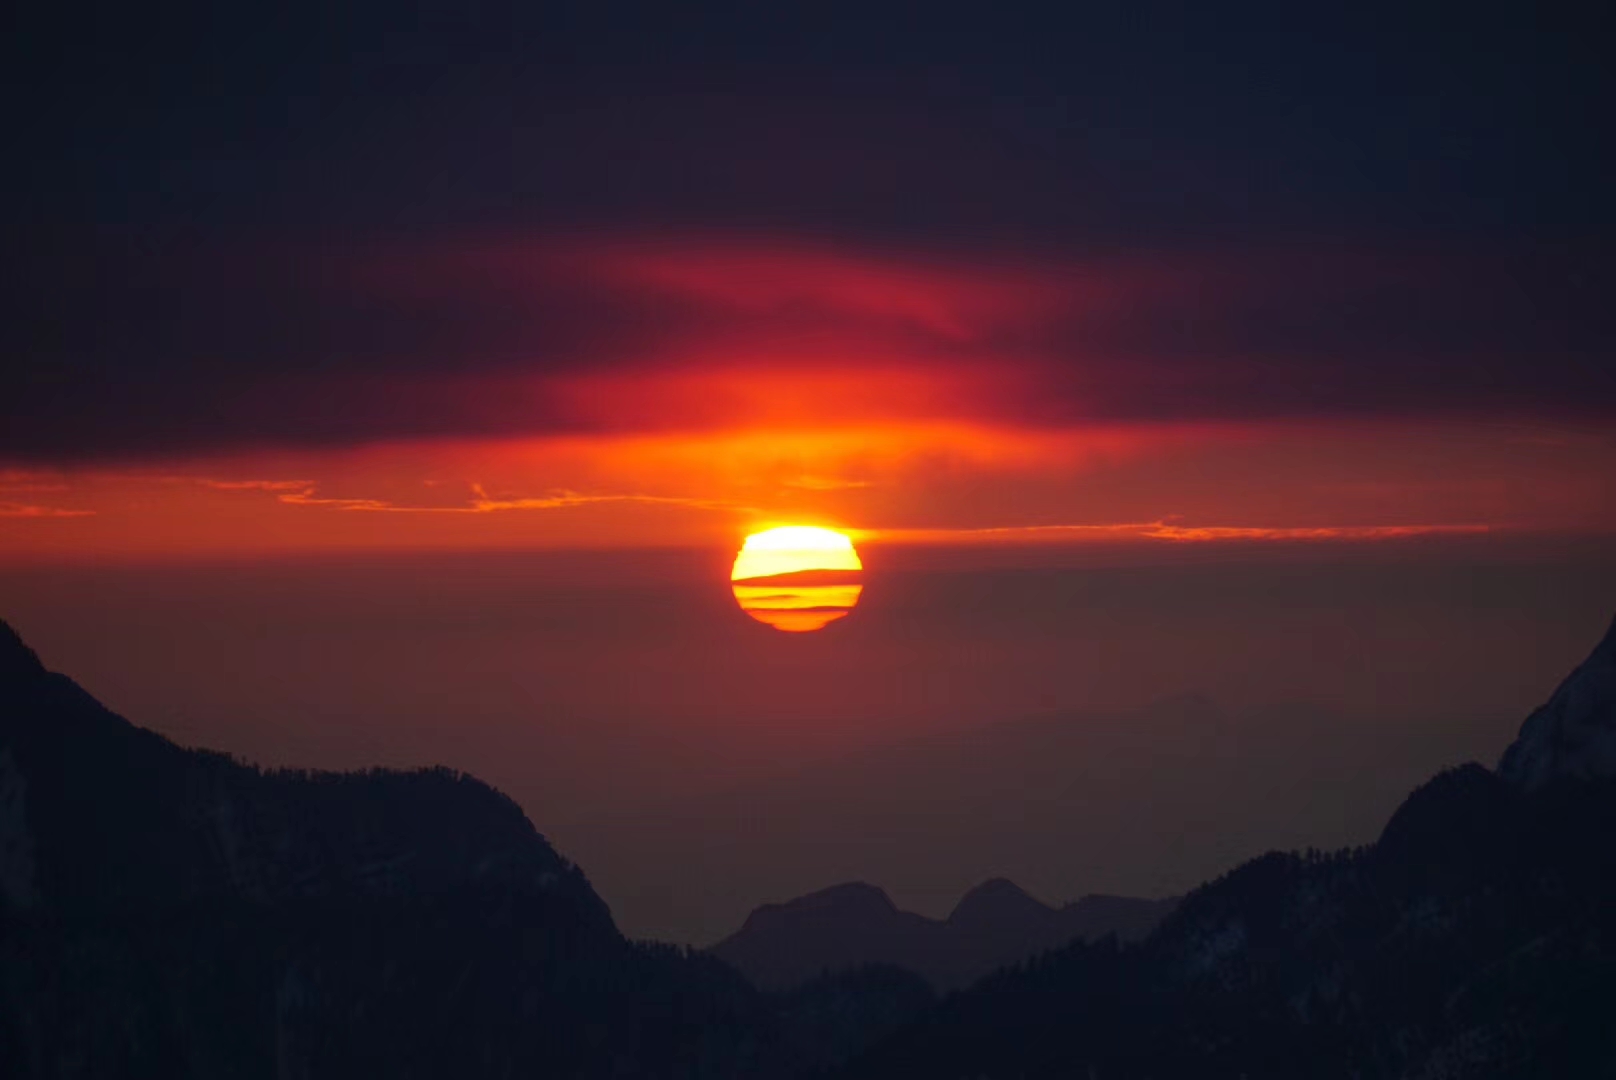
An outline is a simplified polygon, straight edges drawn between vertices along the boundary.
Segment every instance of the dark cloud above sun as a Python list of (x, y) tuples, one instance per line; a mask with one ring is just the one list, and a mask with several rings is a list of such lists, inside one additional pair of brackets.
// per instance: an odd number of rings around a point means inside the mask
[(787, 236), (712, 234), (433, 237), (392, 242), (184, 238), (111, 230), (81, 235), (78, 251), (36, 249), (3, 331), (9, 353), (31, 363), (1, 407), (0, 453), (21, 461), (149, 455), (258, 446), (348, 446), (383, 439), (716, 429), (772, 420), (800, 424), (895, 418), (967, 419), (1039, 427), (1118, 422), (1253, 421), (1424, 414), (1523, 419), (1603, 417), (1616, 410), (1616, 369), (1607, 363), (1616, 335), (1603, 300), (1609, 275), (1590, 255), (1526, 246), (1461, 253), (1368, 248), (1349, 240), (1254, 248), (1077, 256), (1000, 247), (944, 251), (836, 245)]
[[(629, 386), (618, 416), (549, 383), (579, 373), (796, 367), (811, 353), (824, 365), (879, 373), (865, 399), (903, 384), (887, 408), (977, 412), (1032, 424), (1426, 413), (1606, 416), (1612, 406), (1609, 159), (1593, 104), (1611, 80), (1575, 19), (1523, 13), (1504, 19), (1402, 6), (1328, 14), (1260, 3), (984, 10), (979, 5), (724, 7), (674, 13), (658, 6), (358, 4), (247, 12), (196, 4), (29, 13), (29, 53), (9, 66), (14, 160), (0, 212), (10, 219), (0, 344), (22, 374), (0, 406), (0, 455), (17, 460), (168, 454), (235, 446), (351, 445), (381, 439), (627, 429), (647, 422)], [(655, 423), (703, 427), (734, 420), (696, 395)], [(941, 388), (916, 396), (914, 375), (933, 370)]]

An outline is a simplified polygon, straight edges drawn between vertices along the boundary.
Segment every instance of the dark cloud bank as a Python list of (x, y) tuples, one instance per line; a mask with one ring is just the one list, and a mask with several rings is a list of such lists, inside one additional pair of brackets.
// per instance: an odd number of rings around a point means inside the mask
[[(1277, 5), (1157, 5), (1034, 17), (947, 6), (904, 12), (828, 8), (797, 16), (741, 10), (688, 14), (523, 4), (480, 11), (363, 4), (252, 15), (189, 7), (30, 15), (29, 51), (11, 67), (18, 166), (5, 178), (16, 239), (7, 252), (4, 345), (13, 388), (0, 407), (0, 455), (13, 460), (150, 455), (250, 444), (347, 444), (385, 437), (555, 431), (583, 423), (540, 399), (501, 409), (475, 380), (633, 365), (714, 331), (788, 335), (807, 317), (870, 333), (871, 313), (801, 309), (741, 315), (715, 304), (511, 267), (466, 278), (453, 253), (492, 243), (534, 252), (602, 237), (659, 238), (793, 251), (805, 244), (916, 269), (1023, 261), (1056, 276), (1151, 261), (1175, 284), (1099, 315), (1050, 312), (949, 343), (913, 325), (877, 326), (902, 364), (1012, 357), (1037, 371), (1034, 399), (994, 406), (1023, 422), (1475, 412), (1509, 416), (1607, 416), (1614, 406), (1610, 272), (1597, 255), (1611, 235), (1609, 151), (1592, 135), (1610, 78), (1575, 19), (1548, 14), (1456, 22), (1416, 9), (1301, 15)], [(379, 286), (375, 267), (405, 267), (414, 291)]]

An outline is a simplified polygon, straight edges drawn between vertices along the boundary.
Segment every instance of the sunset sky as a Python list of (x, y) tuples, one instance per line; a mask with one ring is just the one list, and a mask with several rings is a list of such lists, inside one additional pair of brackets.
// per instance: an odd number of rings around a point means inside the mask
[(1608, 160), (1579, 122), (1604, 77), (1578, 60), (1574, 26), (1503, 51), (1511, 25), (1405, 18), (1404, 35), (1379, 35), (1368, 11), (1333, 18), (1257, 8), (1217, 16), (1190, 4), (979, 24), (968, 7), (856, 19), (848, 12), (618, 17), (554, 5), (478, 18), (348, 4), (312, 26), (293, 13), (251, 26), (187, 10), (38, 28), (75, 63), (41, 55), (7, 212), (22, 229), (8, 252), (6, 352), (19, 369), (0, 405), (0, 552), (13, 559), (346, 548), (727, 543), (756, 523), (806, 519), (899, 536), (1000, 538), (1030, 527), (1093, 526), (1127, 537), (1380, 536), (1383, 529), (1611, 530), (1613, 465)]
[[(1127, 658), (1074, 675), (1048, 594), (1005, 609), (1017, 578), (958, 579), (919, 649), (882, 614), (882, 574), (1098, 573), (1101, 566), (1211, 575), (1217, 565), (1315, 567), (1325, 593), (1371, 564), (1388, 603), (1466, 565), (1471, 576), (1429, 602), (1473, 647), (1437, 646), (1433, 672), (1496, 663), (1498, 716), (1529, 702), (1574, 655), (1518, 653), (1521, 639), (1570, 645), (1611, 601), (1608, 551), (1616, 544), (1616, 332), (1610, 154), (1596, 103), (1614, 89), (1590, 28), (1541, 8), (1504, 16), (1356, 6), (1335, 15), (1264, 3), (1091, 6), (1011, 16), (980, 5), (737, 7), (698, 16), (671, 5), (503, 4), (469, 17), (456, 5), (353, 4), (239, 13), (203, 4), (25, 15), (37, 51), (11, 65), (0, 417), (0, 611), (68, 673), (99, 674), (136, 720), (261, 759), (444, 756), (455, 742), (362, 739), (341, 752), (272, 735), (302, 725), (181, 666), (135, 676), (112, 627), (195, 643), (204, 619), (242, 652), (212, 656), (215, 669), (270, 671), (255, 626), (265, 565), (304, 583), (312, 621), (375, 605), (470, 557), (519, 558), (549, 634), (612, 678), (526, 691), (488, 713), (514, 725), (525, 708), (581, 717), (663, 714), (689, 735), (691, 760), (731, 761), (727, 782), (804, 742), (800, 715), (765, 739), (736, 718), (796, 708), (714, 676), (607, 703), (608, 684), (647, 676), (647, 608), (569, 626), (553, 591), (611, 586), (577, 609), (614, 612), (629, 579), (703, 591), (695, 639), (717, 650), (729, 634), (769, 632), (734, 611), (727, 570), (744, 535), (782, 524), (833, 526), (854, 538), (869, 570), (862, 606), (803, 649), (861, 641), (855, 666), (816, 754), (931, 730), (1046, 710), (1134, 707), (1219, 686), (1241, 701), (1344, 697), (1369, 710), (1368, 671), (1421, 645), (1364, 630), (1356, 690), (1333, 668), (1267, 694), (1249, 656), (1167, 672), (1148, 641), (1184, 630), (1137, 622)], [(1032, 643), (955, 693), (882, 689), (881, 656), (937, 677), (1006, 634)], [(396, 694), (324, 671), (286, 713), (334, 695), (379, 732)], [(698, 938), (745, 904), (741, 884), (723, 904), (679, 916), (642, 897), (637, 926)], [(1231, 605), (1194, 591), (1196, 612), (1223, 610), (1236, 640), (1270, 615), (1272, 581)], [(339, 559), (397, 569), (346, 591), (309, 585)], [(543, 830), (585, 813), (527, 798), (540, 783), (502, 774)], [(632, 739), (577, 752), (573, 776), (622, 767)], [(465, 653), (485, 681), (511, 677), (507, 640)], [(218, 714), (252, 710), (254, 731), (175, 720), (202, 700)], [(332, 644), (352, 674), (383, 664), (375, 637)], [(1400, 762), (1482, 750), (1505, 721)], [(1532, 609), (1510, 635), (1471, 619), (1495, 588), (1494, 614)], [(605, 866), (632, 845), (619, 834), (576, 857)], [(510, 745), (490, 736), (469, 766), (508, 760)], [(796, 670), (802, 655), (746, 653), (767, 670)], [(1139, 620), (1139, 606), (1118, 594), (1095, 606)], [(1182, 887), (1187, 871), (1115, 885)], [(215, 565), (235, 577), (166, 579)], [(1343, 838), (1382, 810), (1372, 799)]]
[(1610, 478), (1616, 470), (1607, 322), (1575, 256), (1515, 241), (1446, 254), (1397, 237), (1242, 240), (1201, 250), (1021, 251), (1000, 240), (935, 250), (853, 238), (705, 232), (633, 237), (616, 234), (366, 240), (223, 238), (97, 229), (80, 258), (41, 257), (24, 289), (41, 292), (8, 331), (30, 360), (20, 393), (6, 398), (3, 552), (22, 558), (389, 547), (686, 545), (726, 542), (756, 525), (811, 520), (893, 537), (977, 540), (1046, 537), (1052, 527), (1139, 540), (1314, 536), (1371, 537), (1425, 530), (1610, 531), (1616, 524)]

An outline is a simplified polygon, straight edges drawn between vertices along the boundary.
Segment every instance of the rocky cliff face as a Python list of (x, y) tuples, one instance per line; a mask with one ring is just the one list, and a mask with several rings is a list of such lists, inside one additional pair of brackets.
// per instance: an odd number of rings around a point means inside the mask
[(1506, 751), (1497, 770), (1505, 780), (1523, 790), (1536, 790), (1560, 778), (1584, 779), (1616, 776), (1616, 620), (1589, 656), (1561, 684), (1548, 701), (1527, 718), (1516, 741)]

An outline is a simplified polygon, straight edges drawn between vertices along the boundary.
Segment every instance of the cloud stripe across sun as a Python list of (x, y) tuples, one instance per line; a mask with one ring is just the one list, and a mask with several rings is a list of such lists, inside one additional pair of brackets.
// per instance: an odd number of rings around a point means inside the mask
[(741, 609), (754, 619), (781, 631), (796, 632), (816, 631), (848, 615), (858, 603), (862, 590), (862, 563), (848, 534), (818, 526), (786, 525), (761, 530), (746, 537), (731, 567), (732, 592)]

